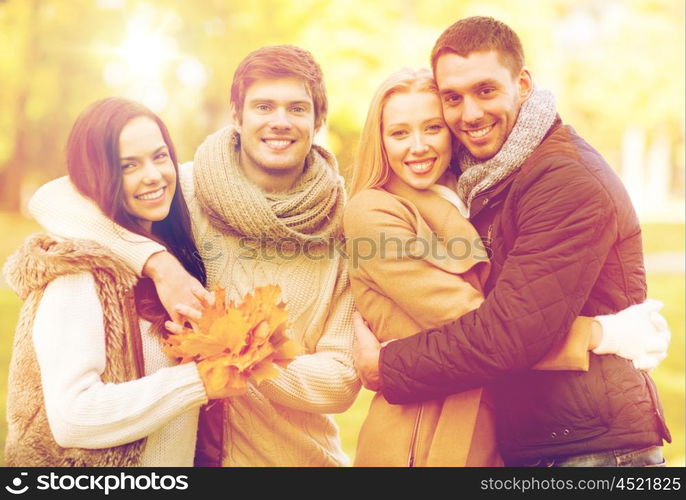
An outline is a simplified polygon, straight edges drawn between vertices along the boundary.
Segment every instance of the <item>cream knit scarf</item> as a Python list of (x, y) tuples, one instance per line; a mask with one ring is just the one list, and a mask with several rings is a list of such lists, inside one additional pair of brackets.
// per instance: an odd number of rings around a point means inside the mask
[(288, 191), (279, 193), (266, 193), (245, 177), (239, 166), (240, 136), (232, 127), (226, 127), (209, 136), (197, 150), (194, 160), (194, 182), (196, 196), (212, 224), (222, 232), (239, 235), (267, 244), (275, 243), (286, 238), (298, 246), (321, 243), (332, 244), (341, 234), (341, 222), (345, 200), (345, 193), (342, 179), (338, 174), (338, 167), (334, 156), (321, 147), (313, 145), (307, 157), (304, 172), (296, 185)]
[(550, 91), (536, 87), (521, 108), (516, 123), (507, 139), (497, 154), (488, 160), (481, 162), (472, 156), (465, 147), (461, 147), (458, 153), (458, 161), (462, 173), (458, 179), (457, 192), (469, 210), (472, 202), (476, 195), (495, 185), (508, 176), (522, 164), (533, 152), (539, 145), (554, 122), (557, 114), (554, 96)]

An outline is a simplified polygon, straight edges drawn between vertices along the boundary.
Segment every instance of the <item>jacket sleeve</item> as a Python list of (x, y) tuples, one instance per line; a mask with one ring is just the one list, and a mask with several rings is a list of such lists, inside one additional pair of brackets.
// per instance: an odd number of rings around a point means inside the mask
[[(352, 199), (347, 207), (344, 222), (349, 254), (351, 281), (359, 283), (364, 293), (364, 297), (356, 297), (358, 310), (373, 324), (377, 323), (371, 315), (392, 314), (374, 307), (372, 294), (388, 297), (422, 328), (427, 329), (445, 324), (479, 307), (484, 297), (470, 283), (478, 282), (479, 272), (475, 268), (486, 264), (480, 257), (477, 247), (469, 259), (451, 257), (438, 242), (431, 243), (432, 250), (419, 259), (404, 251), (405, 243), (417, 239), (429, 242), (433, 240), (431, 230), (419, 219), (421, 215), (382, 191), (365, 191)], [(539, 370), (588, 370), (588, 349), (592, 319), (580, 317), (575, 321), (568, 335), (564, 336), (533, 368)], [(457, 234), (449, 234), (449, 238), (461, 238), (465, 241), (472, 241), (466, 227)], [(383, 252), (378, 247), (381, 234), (386, 240), (401, 241), (402, 245), (387, 244)], [(478, 238), (478, 233), (470, 227), (471, 236)], [(456, 210), (448, 217), (461, 217)], [(469, 274), (470, 280), (463, 279)]]
[(80, 194), (67, 177), (62, 177), (45, 184), (36, 191), (29, 204), (29, 212), (46, 231), (59, 237), (93, 240), (110, 249), (125, 261), (129, 267), (141, 277), (143, 268), (149, 257), (155, 253), (166, 250), (163, 246), (149, 239), (124, 229), (106, 216), (92, 200)]
[(155, 372), (138, 379), (122, 383), (103, 383), (101, 377), (107, 362), (102, 307), (96, 293), (95, 283), (90, 272), (58, 277), (47, 286), (36, 314), (33, 331), (33, 342), (40, 370), (47, 418), (56, 442), (63, 447), (102, 448), (125, 444), (152, 434), (173, 418), (206, 402), (206, 393), (195, 363), (190, 363), (162, 368)]
[[(617, 217), (611, 197), (599, 180), (583, 167), (572, 162), (566, 162), (542, 171), (537, 178), (509, 195), (515, 197), (516, 214), (512, 214), (517, 236), (493, 288), (481, 306), (442, 328), (422, 332), (412, 337), (394, 342), (383, 348), (380, 363), (382, 391), (388, 401), (394, 403), (410, 403), (438, 397), (476, 387), (509, 373), (526, 370), (562, 341), (587, 299), (617, 235)], [(559, 175), (562, 168), (572, 169), (572, 174)]]
[(328, 310), (328, 314), (323, 326), (323, 331), (312, 353), (297, 356), (276, 378), (262, 382), (259, 387), (261, 393), (272, 401), (290, 408), (312, 413), (340, 413), (345, 411), (353, 404), (361, 385), (354, 367), (352, 357), (352, 348), (354, 333), (352, 322), (352, 315), (354, 307), (345, 260), (341, 258), (336, 281)]

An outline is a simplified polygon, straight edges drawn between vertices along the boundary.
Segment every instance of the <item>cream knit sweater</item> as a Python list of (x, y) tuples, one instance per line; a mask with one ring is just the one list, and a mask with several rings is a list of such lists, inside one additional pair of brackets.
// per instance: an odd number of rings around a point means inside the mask
[(208, 400), (195, 363), (177, 365), (162, 352), (158, 337), (150, 331), (148, 322), (140, 320), (145, 373), (145, 377), (120, 384), (104, 384), (99, 377), (105, 368), (106, 357), (103, 310), (97, 295), (94, 279), (90, 273), (77, 273), (56, 278), (47, 285), (34, 320), (33, 341), (40, 370), (48, 421), (56, 442), (62, 447), (103, 448), (124, 444), (148, 436), (139, 465), (151, 467), (172, 466), (193, 466), (199, 407)]
[[(274, 284), (280, 285), (292, 325), (291, 334), (305, 346), (306, 352), (290, 364), (276, 379), (263, 382), (259, 387), (250, 386), (247, 395), (230, 398), (228, 406), (228, 421), (225, 426), (225, 466), (347, 466), (348, 459), (342, 450), (337, 428), (329, 413), (343, 412), (353, 403), (360, 386), (352, 362), (352, 323), (353, 301), (344, 259), (312, 258), (302, 254), (294, 258), (286, 253), (265, 252), (244, 248), (237, 237), (220, 232), (209, 223), (194, 194), (192, 164), (180, 165), (179, 183), (189, 206), (196, 244), (206, 265), (209, 286), (218, 285), (226, 288), (228, 300), (238, 300), (258, 286)], [(66, 177), (45, 184), (30, 202), (30, 212), (46, 230), (59, 236), (92, 239), (110, 248), (140, 274), (148, 257), (164, 249), (156, 243), (118, 228), (89, 200), (77, 193)]]

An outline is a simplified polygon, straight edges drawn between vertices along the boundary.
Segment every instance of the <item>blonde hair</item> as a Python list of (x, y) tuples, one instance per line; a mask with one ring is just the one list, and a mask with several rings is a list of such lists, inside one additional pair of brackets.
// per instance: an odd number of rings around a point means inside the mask
[(362, 190), (383, 186), (389, 179), (390, 170), (383, 145), (382, 134), (383, 125), (382, 116), (384, 107), (392, 95), (401, 93), (418, 92), (428, 92), (438, 94), (438, 89), (431, 72), (427, 69), (411, 69), (405, 68), (393, 74), (382, 83), (372, 98), (364, 127), (361, 134), (358, 151), (354, 165), (350, 192), (351, 196)]

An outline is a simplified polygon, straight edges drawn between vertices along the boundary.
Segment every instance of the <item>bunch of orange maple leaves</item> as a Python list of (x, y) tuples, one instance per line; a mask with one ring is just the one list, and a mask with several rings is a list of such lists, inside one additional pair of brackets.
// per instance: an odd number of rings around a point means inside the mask
[(283, 302), (277, 302), (281, 294), (280, 288), (275, 285), (255, 288), (254, 294), (247, 294), (238, 306), (231, 301), (227, 307), (225, 300), (225, 289), (219, 287), (214, 291), (215, 305), (203, 304), (202, 316), (192, 328), (184, 328), (182, 333), (166, 336), (164, 348), (167, 354), (184, 362), (195, 361), (205, 385), (215, 393), (221, 393), (223, 398), (246, 393), (248, 380), (252, 378), (257, 383), (278, 375), (277, 365), (285, 368), (300, 351), (300, 345), (286, 336), (288, 315)]

